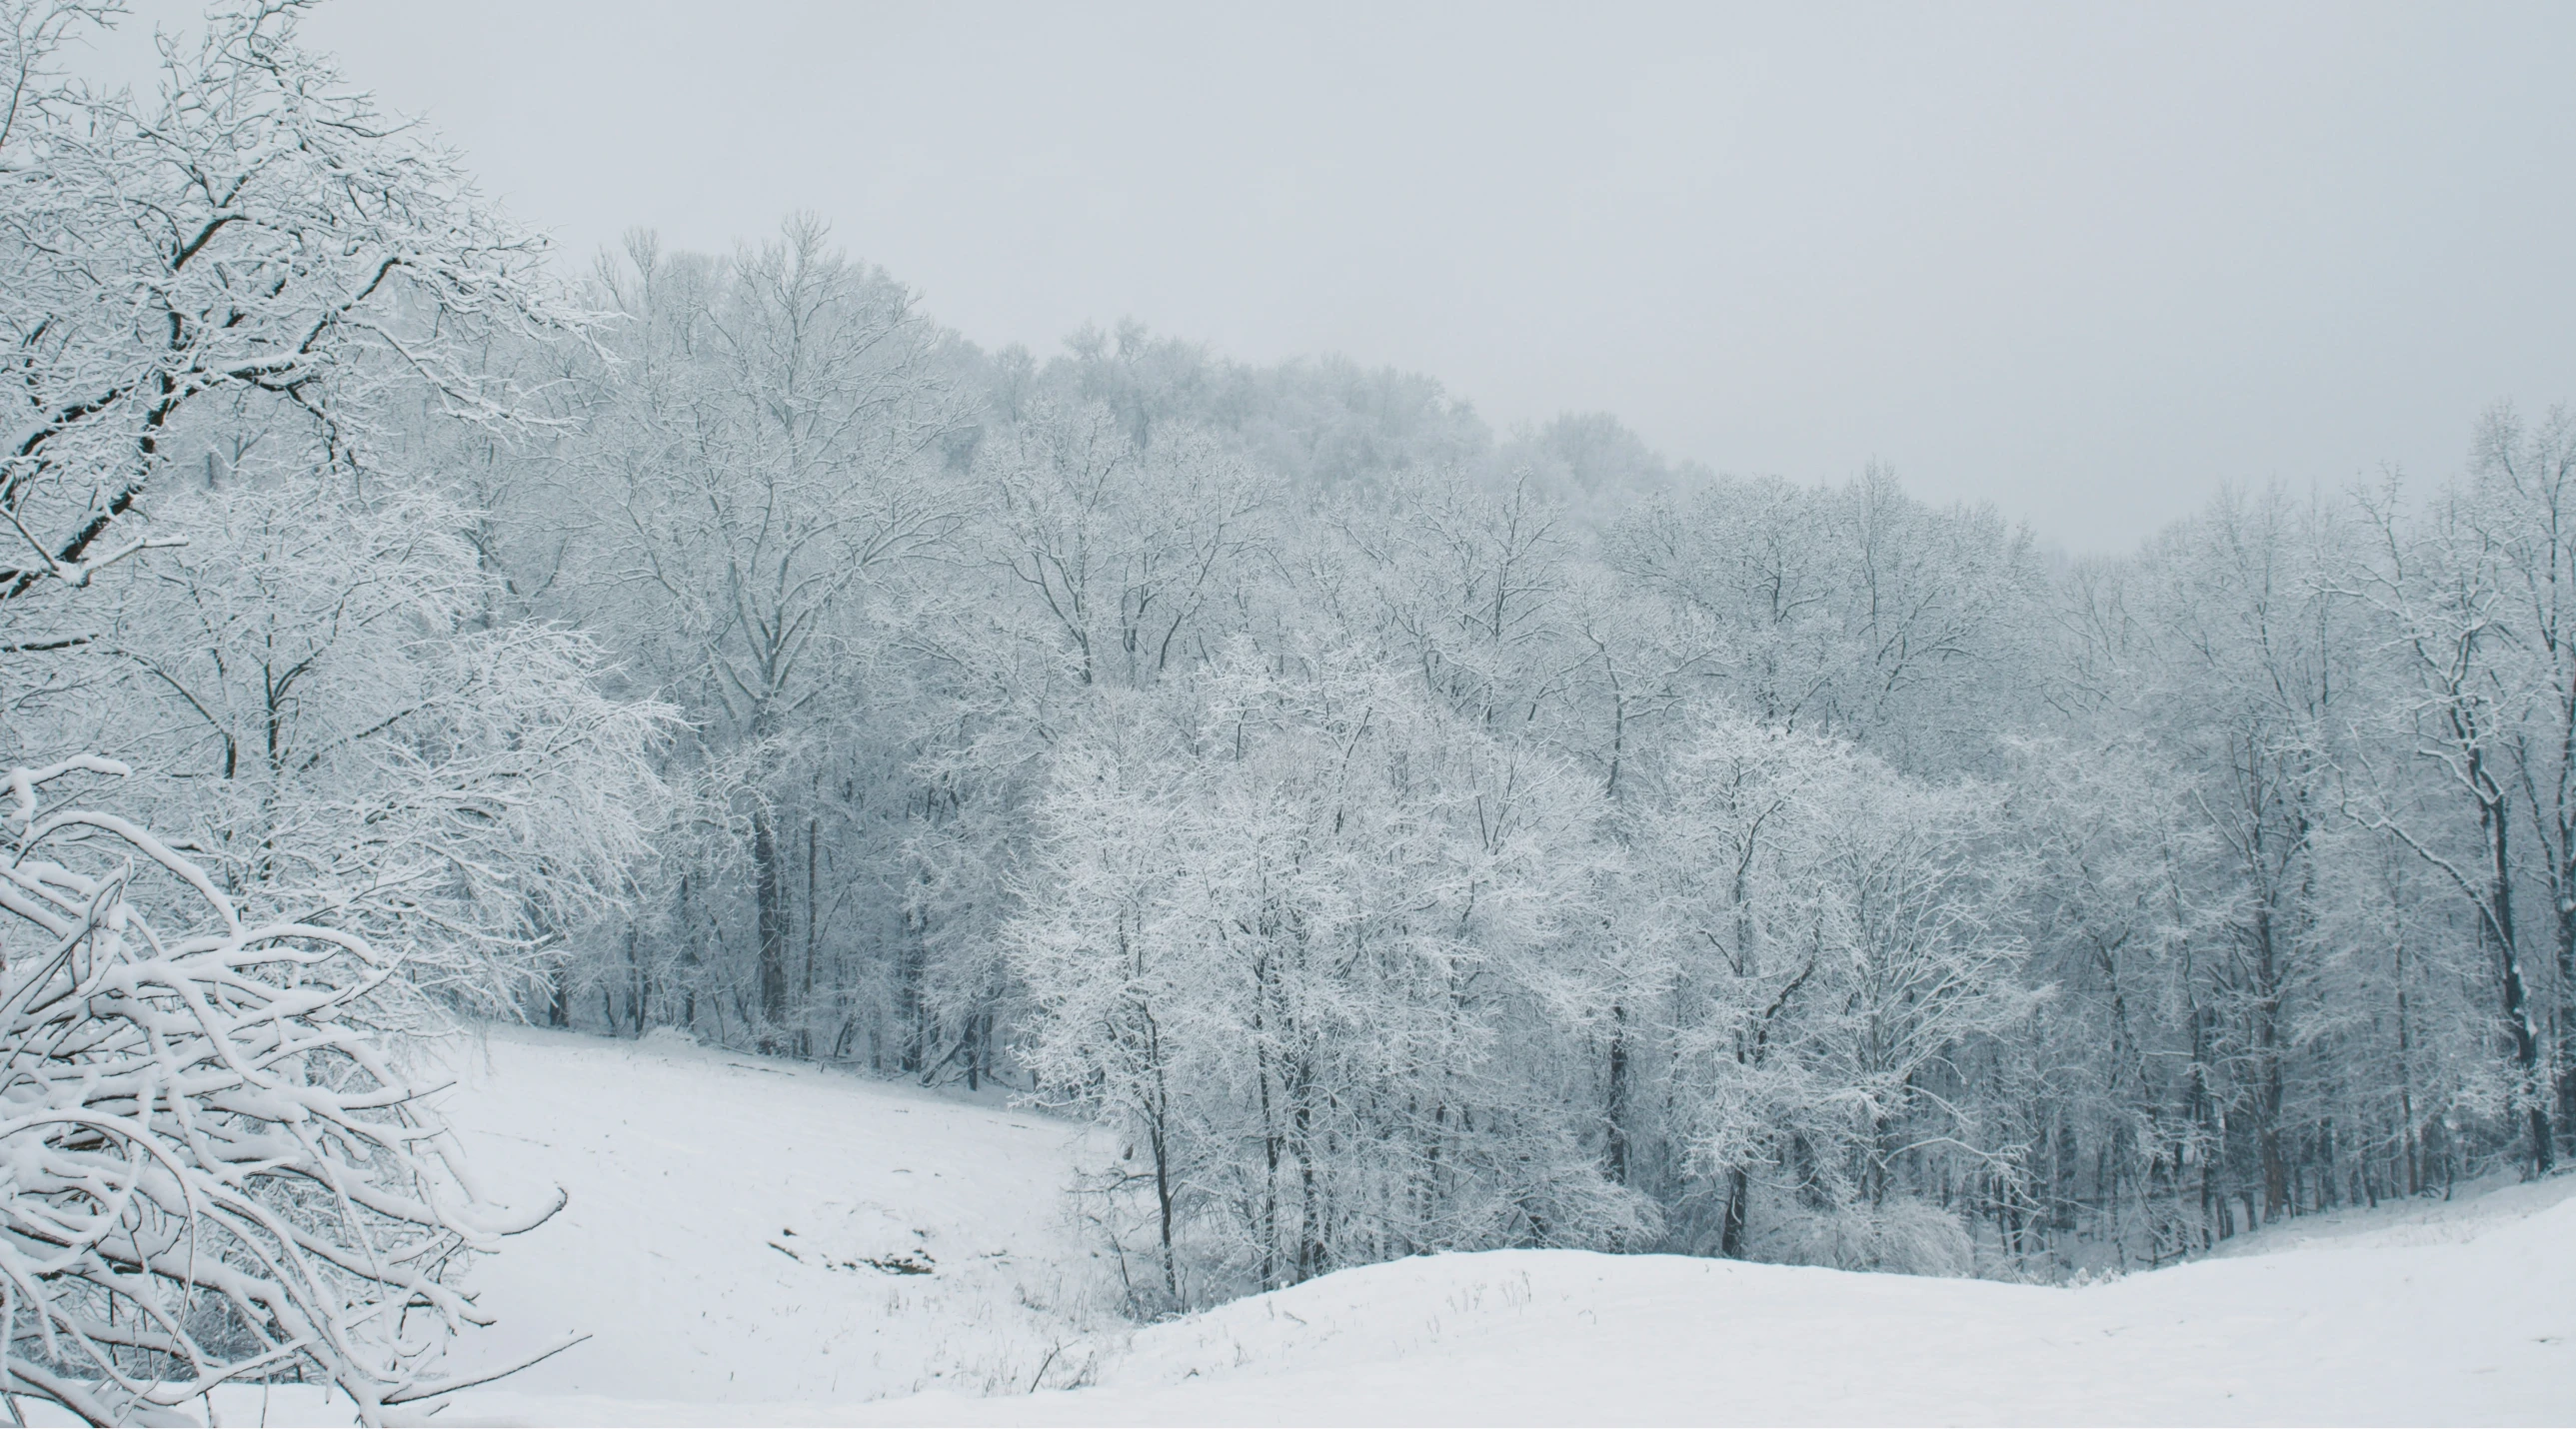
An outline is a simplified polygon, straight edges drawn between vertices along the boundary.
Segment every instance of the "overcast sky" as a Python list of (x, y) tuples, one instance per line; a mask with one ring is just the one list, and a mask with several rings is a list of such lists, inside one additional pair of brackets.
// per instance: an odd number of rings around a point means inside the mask
[[(1924, 496), (1988, 500), (2074, 550), (2121, 548), (2228, 482), (2344, 483), (2393, 462), (2427, 475), (2456, 470), (2477, 411), (2501, 397), (2537, 410), (2576, 391), (2576, 5), (1662, 7), (913, 5), (336, 0), (306, 30), (394, 108), (427, 114), (509, 206), (581, 258), (639, 224), (677, 245), (726, 248), (802, 206), (824, 214), (846, 246), (921, 290), (930, 313), (980, 342), (1052, 352), (1075, 326), (1127, 316), (1250, 361), (1326, 351), (1432, 373), (1502, 428), (1572, 410), (1612, 410), (1667, 454), (1735, 472), (1837, 480), (1880, 458)], [(129, 28), (193, 12), (153, 0)]]

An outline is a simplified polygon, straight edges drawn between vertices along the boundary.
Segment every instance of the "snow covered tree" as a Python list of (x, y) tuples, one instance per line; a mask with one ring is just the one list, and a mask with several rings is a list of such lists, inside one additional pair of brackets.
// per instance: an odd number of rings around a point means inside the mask
[[(400, 1037), (438, 1019), (437, 1002), (497, 1005), (546, 932), (616, 900), (653, 794), (642, 754), (663, 714), (598, 696), (596, 654), (579, 634), (502, 622), (434, 474), (383, 463), (388, 414), (405, 407), (508, 429), (514, 396), (475, 361), (482, 338), (563, 330), (567, 312), (533, 268), (540, 246), (485, 205), (450, 158), (412, 127), (387, 120), (296, 39), (300, 4), (220, 8), (197, 40), (164, 39), (158, 91), (146, 100), (72, 84), (53, 68), (67, 39), (114, 7), (0, 2), (0, 322), (9, 336), (0, 501), (21, 551), (0, 574), (12, 810), (0, 880), (0, 1314), (6, 1385), (96, 1423), (151, 1422), (227, 1381), (293, 1378), (333, 1385), (368, 1423), (471, 1379), (441, 1363), (457, 1331), (489, 1321), (455, 1285), (469, 1257), (553, 1210), (490, 1204), (395, 1061)], [(170, 469), (202, 454), (206, 489), (177, 491)]]
[(2213, 831), (2195, 813), (2202, 796), (2189, 775), (2132, 736), (2120, 743), (2079, 745), (2062, 738), (2019, 743), (2007, 787), (2007, 816), (2030, 867), (2024, 898), (2033, 946), (2033, 974), (2053, 993), (2029, 1050), (2016, 1115), (2036, 1145), (2024, 1203), (1998, 1209), (2071, 1230), (2084, 1206), (2099, 1208), (2099, 1234), (2122, 1260), (2134, 1253), (2155, 1264), (2207, 1245), (2208, 1166), (2218, 1142), (2210, 1116), (2199, 969), (2221, 924), (2221, 907), (2206, 895), (2207, 874), (2218, 852)]
[(395, 1070), (369, 1029), (405, 1020), (401, 966), (346, 929), (294, 916), (246, 921), (206, 872), (133, 821), (68, 798), (64, 786), (126, 773), (111, 761), (87, 758), (10, 773), (9, 858), (0, 868), (0, 920), (10, 951), (0, 995), (0, 1150), (8, 1168), (0, 1194), (0, 1303), (8, 1391), (48, 1400), (94, 1425), (153, 1422), (227, 1381), (301, 1377), (345, 1393), (361, 1420), (516, 1368), (442, 1377), (441, 1360), (459, 1330), (491, 1321), (451, 1284), (468, 1255), (541, 1222), (563, 1202), (511, 1209), (482, 1197), (416, 1088)]
[(0, 119), (0, 328), (6, 339), (6, 440), (0, 451), (0, 507), (21, 550), (0, 572), (0, 600), (17, 601), (51, 580), (78, 586), (150, 538), (135, 518), (193, 414), (211, 401), (231, 400), (304, 416), (342, 458), (366, 445), (337, 415), (367, 389), (386, 382), (416, 384), (462, 415), (497, 416), (495, 394), (454, 337), (461, 326), (540, 331), (564, 320), (536, 268), (542, 244), (498, 218), (449, 155), (411, 126), (387, 118), (296, 38), (300, 0), (264, 0), (216, 10), (196, 42), (165, 38), (158, 91), (147, 99), (71, 84), (51, 67), (65, 38), (114, 11), (66, 0), (9, 0), (0, 6), (0, 78), (10, 97)]
[[(2005, 1141), (1978, 1114), (1980, 1049), (2016, 1031), (2030, 1009), (2018, 979), (2024, 948), (2011, 929), (2018, 866), (1996, 836), (1994, 795), (1976, 785), (1926, 786), (1842, 742), (1709, 712), (1676, 758), (1666, 804), (1640, 818), (1631, 905), (1639, 935), (1660, 951), (1658, 1015), (1689, 1172), (1714, 1179), (1716, 1251), (1809, 1257), (1798, 1238), (1822, 1230), (1847, 1237), (1830, 1258), (1900, 1251), (1859, 1222), (1884, 1222), (1890, 1204), (2015, 1171)], [(1766, 1193), (1785, 1198), (1780, 1225), (1755, 1227), (1751, 1215)], [(1964, 1235), (1953, 1216), (1949, 1238), (1964, 1252)], [(1905, 1269), (1932, 1264), (1897, 1255)]]
[(798, 998), (791, 973), (793, 822), (785, 808), (847, 712), (843, 694), (862, 668), (867, 599), (895, 566), (935, 549), (963, 516), (955, 484), (938, 480), (943, 440), (964, 423), (935, 355), (936, 331), (914, 313), (909, 292), (833, 250), (819, 221), (796, 218), (776, 241), (721, 262), (663, 252), (639, 236), (624, 267), (604, 266), (596, 287), (619, 319), (611, 343), (617, 360), (593, 370), (579, 419), (585, 439), (567, 449), (574, 488), (608, 515), (578, 573), (580, 613), (678, 697), (697, 728), (694, 772), (733, 817), (747, 853), (753, 920), (748, 1015), (763, 1046), (791, 1045)]
[(438, 496), (413, 492), (366, 504), (294, 472), (240, 472), (224, 490), (181, 494), (161, 504), (163, 524), (190, 539), (102, 582), (101, 695), (132, 714), (126, 728), (100, 731), (103, 748), (147, 771), (134, 793), (157, 801), (156, 824), (178, 831), (238, 906), (259, 910), (328, 889), (341, 924), (403, 954), (404, 975), (448, 1004), (490, 1013), (553, 995), (549, 967), (561, 938), (620, 905), (670, 799), (652, 763), (674, 720), (668, 706), (603, 694), (599, 654), (586, 635), (548, 625), (485, 622), (496, 582), (457, 533), (465, 518)]
[(981, 544), (1037, 618), (1029, 638), (1060, 649), (1076, 684), (1145, 685), (1177, 665), (1205, 660), (1214, 648), (1208, 618), (1239, 582), (1239, 567), (1263, 553), (1266, 532), (1253, 521), (1261, 499), (1248, 465), (1201, 430), (1168, 427), (1151, 447), (1136, 446), (1106, 407), (1065, 409), (1048, 404), (986, 446), (978, 466), (994, 502)]
[(1586, 1024), (1608, 1009), (1586, 967), (1611, 847), (1598, 836), (1599, 796), (1577, 769), (1495, 741), (1356, 649), (1309, 646), (1281, 660), (1238, 646), (1189, 694), (1141, 692), (1111, 701), (1053, 760), (1024, 912), (1009, 934), (1033, 1006), (1027, 1056), (1053, 1100), (1091, 1111), (1135, 1135), (1142, 1161), (1111, 1184), (1147, 1188), (1163, 1293), (1189, 1302), (1214, 1287), (1288, 1284), (1345, 1265), (1419, 1251), (1517, 1244), (1638, 1244), (1653, 1232), (1652, 1207), (1606, 1175)]
[(2524, 1153), (2536, 1175), (2556, 1162), (2548, 1009), (2537, 982), (2547, 969), (2548, 933), (2536, 936), (2526, 920), (2531, 871), (2516, 834), (2525, 828), (2547, 839), (2554, 797), (2542, 791), (2565, 755), (2550, 749), (2552, 705), (2564, 698), (2546, 641), (2558, 616), (2548, 590), (2556, 570), (2518, 568), (2533, 536), (2520, 525), (2545, 511), (2513, 510), (2496, 496), (2532, 494), (2468, 483), (2438, 492), (2422, 520), (2406, 521), (2390, 493), (2372, 508), (2378, 549), (2347, 572), (2354, 591), (2387, 621), (2398, 657), (2390, 678), (2397, 748), (2386, 753), (2431, 766), (2441, 798), (2420, 804), (2408, 798), (2410, 781), (2384, 772), (2364, 786), (2356, 814), (2372, 829), (2397, 840), (2424, 861), (2469, 914), (2497, 988), (2495, 1027), (2513, 1066), (2501, 1109), (2524, 1130)]
[(1994, 754), (1991, 731), (2027, 717), (2024, 670), (2038, 584), (2027, 533), (2011, 531), (1990, 509), (1933, 509), (1905, 496), (1889, 472), (1875, 468), (1843, 487), (1801, 488), (1780, 480), (1714, 480), (1681, 497), (1644, 502), (1615, 524), (1604, 540), (1604, 557), (1632, 583), (1709, 619), (1724, 643), (1723, 688), (1745, 714), (1782, 727), (1835, 733), (1868, 745), (1910, 772), (1986, 769)]
[[(536, 968), (539, 949), (612, 901), (662, 797), (643, 756), (666, 712), (601, 696), (597, 650), (580, 634), (517, 623), (494, 597), (501, 587), (413, 428), (471, 426), (499, 444), (528, 431), (526, 395), (487, 361), (493, 345), (576, 332), (581, 324), (536, 266), (543, 245), (487, 205), (452, 158), (414, 125), (388, 119), (298, 39), (300, 3), (219, 7), (196, 37), (162, 36), (158, 89), (148, 98), (81, 87), (53, 70), (62, 43), (113, 8), (13, 3), (4, 9), (14, 100), (0, 144), (0, 320), (12, 332), (10, 400), (22, 407), (0, 486), (27, 556), (0, 581), (11, 660), (13, 757), (46, 762), (70, 751), (112, 752), (143, 770), (131, 792), (192, 847), (241, 907), (263, 909), (264, 887), (330, 888), (349, 926), (405, 951), (406, 975), (484, 1008), (504, 1004)], [(203, 458), (203, 482), (172, 477), (181, 457)], [(158, 560), (107, 559), (154, 543)], [(99, 599), (51, 598), (104, 583)]]
[(2542, 899), (2547, 980), (2555, 985), (2542, 1016), (2554, 1026), (2549, 1051), (2553, 1065), (2556, 1160), (2576, 1154), (2576, 410), (2558, 407), (2534, 425), (2505, 405), (2488, 412), (2475, 433), (2467, 493), (2474, 529), (2492, 564), (2501, 601), (2497, 613), (2506, 633), (2499, 684), (2512, 692), (2509, 708), (2513, 723), (2502, 739), (2528, 826), (2530, 881)]

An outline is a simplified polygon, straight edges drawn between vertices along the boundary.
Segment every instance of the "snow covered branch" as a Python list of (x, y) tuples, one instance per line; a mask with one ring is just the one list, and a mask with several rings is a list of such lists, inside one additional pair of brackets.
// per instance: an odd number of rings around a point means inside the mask
[(467, 1255), (544, 1221), (562, 1202), (506, 1207), (481, 1196), (434, 1114), (366, 1032), (363, 1006), (388, 992), (398, 965), (349, 931), (313, 923), (248, 923), (203, 870), (124, 816), (63, 798), (65, 789), (124, 777), (121, 765), (88, 756), (8, 775), (15, 806), (0, 874), (0, 927), (8, 954), (0, 995), (0, 1312), (8, 1391), (50, 1400), (93, 1424), (145, 1422), (230, 1380), (298, 1378), (333, 1385), (370, 1424), (388, 1407), (433, 1393), (451, 1339), (488, 1319), (452, 1283)]

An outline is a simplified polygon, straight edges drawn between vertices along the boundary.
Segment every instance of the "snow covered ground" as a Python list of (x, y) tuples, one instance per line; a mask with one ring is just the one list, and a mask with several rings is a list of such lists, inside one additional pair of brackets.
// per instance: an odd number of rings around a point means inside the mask
[(2475, 1215), (2397, 1221), (2271, 1254), (2218, 1259), (2074, 1290), (1687, 1260), (1542, 1251), (1421, 1259), (1352, 1271), (1143, 1333), (1097, 1389), (1004, 1403), (925, 1397), (874, 1408), (876, 1422), (1001, 1423), (2568, 1423), (2576, 1408), (2576, 1183), (2497, 1195)]
[[(1345, 1272), (1126, 1337), (1109, 1318), (1107, 1271), (1060, 1208), (1079, 1132), (1009, 1108), (663, 1040), (631, 1043), (504, 1029), (464, 1056), (446, 1108), (497, 1190), (530, 1194), (547, 1178), (571, 1193), (564, 1213), (473, 1273), (500, 1324), (466, 1352), (493, 1361), (576, 1328), (595, 1338), (499, 1386), (457, 1395), (434, 1423), (2189, 1423), (2564, 1423), (2576, 1413), (2576, 1179), (2292, 1224), (2221, 1258), (2073, 1290), (1688, 1260), (1537, 1250), (1424, 1258)], [(314, 1421), (312, 1402), (252, 1391), (220, 1402), (226, 1423)]]
[(763, 1400), (851, 1403), (951, 1384), (971, 1393), (1028, 1388), (1050, 1352), (1061, 1363), (1089, 1325), (1113, 1323), (1086, 1290), (1096, 1269), (1063, 1218), (1073, 1126), (1012, 1110), (998, 1097), (969, 1100), (805, 1065), (703, 1048), (668, 1033), (639, 1043), (500, 1027), (450, 1057), (457, 1084), (440, 1101), (493, 1193), (507, 1200), (558, 1182), (570, 1196), (562, 1213), (473, 1270), (473, 1285), (500, 1323), (466, 1356), (495, 1359), (575, 1329), (595, 1338), (510, 1380), (512, 1393), (561, 1404), (594, 1400), (740, 1406)]

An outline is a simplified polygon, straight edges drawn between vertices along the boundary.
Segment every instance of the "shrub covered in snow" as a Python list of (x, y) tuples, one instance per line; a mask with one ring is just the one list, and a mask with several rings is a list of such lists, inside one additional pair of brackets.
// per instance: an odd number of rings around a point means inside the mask
[(49, 800), (67, 785), (124, 775), (121, 765), (89, 757), (7, 776), (15, 806), (0, 874), (0, 943), (8, 954), (0, 994), (0, 1294), (6, 1391), (47, 1399), (93, 1423), (145, 1423), (229, 1380), (290, 1378), (333, 1385), (370, 1424), (391, 1407), (457, 1388), (437, 1367), (459, 1329), (488, 1321), (450, 1282), (469, 1252), (543, 1221), (562, 1200), (514, 1212), (480, 1198), (441, 1130), (368, 1030), (387, 1000), (410, 996), (391, 961), (317, 911), (315, 920), (248, 924), (195, 863), (124, 817)]
[(1975, 1272), (1972, 1244), (1960, 1216), (1912, 1197), (1891, 1197), (1882, 1204), (1852, 1203), (1780, 1222), (1780, 1231), (1760, 1247), (1767, 1260), (1848, 1270), (1959, 1277)]

